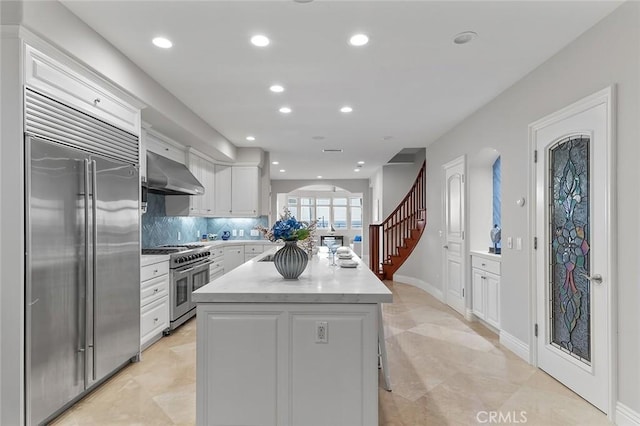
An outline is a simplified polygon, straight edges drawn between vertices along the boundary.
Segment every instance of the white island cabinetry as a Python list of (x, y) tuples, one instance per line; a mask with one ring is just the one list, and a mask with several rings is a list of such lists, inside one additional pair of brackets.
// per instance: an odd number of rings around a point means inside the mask
[(378, 425), (378, 370), (377, 365), (378, 303), (393, 301), (391, 293), (361, 261), (356, 269), (330, 266), (326, 258), (312, 257), (304, 273), (295, 281), (284, 280), (277, 272), (272, 262), (260, 262), (276, 250), (270, 249), (193, 293), (193, 299), (197, 304), (197, 425), (204, 425), (338, 425)]

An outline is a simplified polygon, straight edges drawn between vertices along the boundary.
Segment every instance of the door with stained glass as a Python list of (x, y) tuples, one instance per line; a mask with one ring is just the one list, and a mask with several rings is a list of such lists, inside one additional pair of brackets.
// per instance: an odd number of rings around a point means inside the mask
[(610, 335), (609, 256), (611, 244), (608, 231), (612, 204), (609, 198), (611, 145), (609, 128), (611, 121), (610, 92), (601, 92), (568, 108), (530, 125), (537, 153), (535, 218), (537, 243), (536, 258), (537, 352), (538, 366), (550, 374), (604, 412), (610, 411)]

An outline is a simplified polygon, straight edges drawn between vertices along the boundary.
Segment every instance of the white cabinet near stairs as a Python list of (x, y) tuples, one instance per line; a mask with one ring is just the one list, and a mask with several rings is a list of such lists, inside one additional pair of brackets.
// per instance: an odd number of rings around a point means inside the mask
[(488, 254), (479, 254), (473, 253), (471, 257), (472, 261), (472, 310), (474, 315), (488, 324), (500, 330), (500, 270), (501, 264), (499, 256)]

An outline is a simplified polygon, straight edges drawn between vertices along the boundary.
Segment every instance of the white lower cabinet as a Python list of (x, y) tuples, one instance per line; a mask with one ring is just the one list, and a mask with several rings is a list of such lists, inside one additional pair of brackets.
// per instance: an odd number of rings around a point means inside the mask
[(311, 426), (330, 425), (377, 425), (378, 404), (377, 337), (377, 321), (378, 309), (376, 304), (334, 304), (202, 303), (197, 306), (197, 424), (214, 426), (233, 425)]
[(486, 258), (481, 256), (472, 255), (472, 311), (475, 316), (496, 328), (500, 330), (500, 261)]
[(226, 273), (234, 269), (244, 263), (245, 259), (244, 249), (244, 245), (234, 246), (224, 247), (224, 272)]
[(169, 289), (168, 260), (164, 260), (160, 262), (142, 265), (141, 272), (141, 348), (144, 349), (162, 337), (164, 330), (169, 327), (170, 304), (169, 303)]
[(212, 281), (217, 278), (223, 275), (225, 271), (224, 266), (224, 248), (220, 247), (215, 247), (210, 249), (211, 254), (210, 259), (212, 262), (209, 267), (209, 281)]
[(253, 258), (262, 253), (264, 249), (264, 245), (256, 244), (248, 244), (244, 246), (244, 260), (245, 262)]

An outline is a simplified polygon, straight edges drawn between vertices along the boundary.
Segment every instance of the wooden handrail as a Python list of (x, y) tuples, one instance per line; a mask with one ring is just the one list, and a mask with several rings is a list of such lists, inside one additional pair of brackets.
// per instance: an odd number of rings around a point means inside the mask
[(400, 248), (406, 248), (405, 241), (411, 237), (413, 230), (421, 230), (425, 227), (419, 223), (426, 219), (426, 196), (425, 192), (426, 168), (426, 160), (422, 165), (416, 178), (411, 188), (407, 194), (390, 215), (381, 223), (371, 224), (369, 228), (370, 256), (370, 269), (384, 279), (384, 265), (391, 263), (392, 256), (399, 256)]

